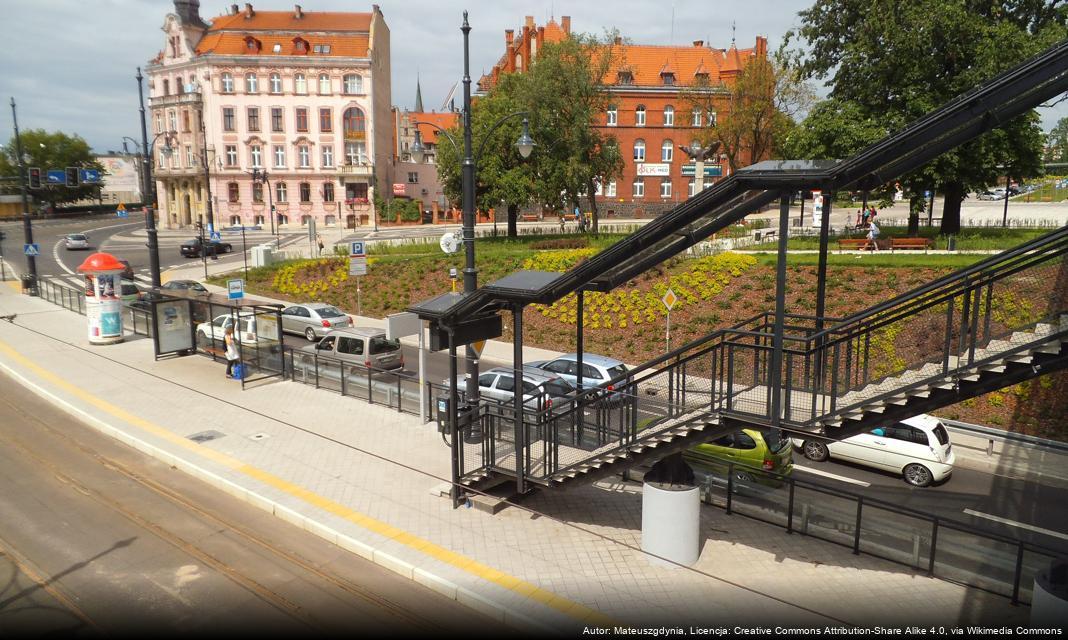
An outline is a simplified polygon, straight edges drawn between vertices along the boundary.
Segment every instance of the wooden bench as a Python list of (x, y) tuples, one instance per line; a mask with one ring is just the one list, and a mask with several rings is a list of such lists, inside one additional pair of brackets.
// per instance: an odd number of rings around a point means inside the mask
[(535, 214), (522, 214), (519, 219), (524, 222), (534, 222), (538, 221), (538, 216)]
[(863, 250), (870, 242), (865, 238), (843, 238), (837, 240), (839, 251), (846, 250)]
[(927, 238), (915, 237), (896, 237), (890, 239), (890, 247), (892, 252), (895, 249), (921, 249), (926, 252), (933, 244), (931, 240)]
[(777, 229), (765, 228), (763, 229), (758, 229), (754, 230), (753, 235), (755, 243), (756, 242), (766, 241), (770, 238), (777, 236)]

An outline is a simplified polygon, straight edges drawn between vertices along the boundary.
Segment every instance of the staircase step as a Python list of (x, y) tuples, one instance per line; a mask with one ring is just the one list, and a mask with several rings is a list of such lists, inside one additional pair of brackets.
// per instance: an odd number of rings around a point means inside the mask
[(887, 399), (886, 402), (891, 404), (903, 406), (908, 404), (908, 395), (899, 395)]

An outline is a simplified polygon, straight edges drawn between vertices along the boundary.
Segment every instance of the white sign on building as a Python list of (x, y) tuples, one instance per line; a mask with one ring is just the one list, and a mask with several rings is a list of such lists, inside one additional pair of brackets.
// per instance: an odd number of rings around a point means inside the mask
[(637, 165), (637, 175), (642, 176), (661, 176), (666, 177), (670, 175), (670, 163), (642, 163)]

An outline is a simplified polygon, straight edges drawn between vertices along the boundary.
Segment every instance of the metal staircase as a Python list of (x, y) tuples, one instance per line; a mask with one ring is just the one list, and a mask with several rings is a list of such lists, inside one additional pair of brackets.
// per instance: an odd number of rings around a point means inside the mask
[[(1063, 228), (847, 318), (827, 321), (828, 327), (818, 331), (815, 317), (791, 315), (777, 388), (771, 367), (772, 317), (767, 313), (685, 345), (612, 381), (613, 394), (592, 390), (576, 395), (566, 404), (526, 411), (519, 426), (523, 446), (520, 465), (516, 466), (515, 421), (510, 406), (483, 406), (482, 451), (467, 456), (463, 482), (477, 488), (521, 472), (526, 480), (545, 487), (565, 487), (617, 473), (649, 459), (656, 459), (745, 426), (777, 427), (812, 437), (841, 438), (1068, 367), (1068, 228)], [(490, 450), (508, 452), (504, 457), (487, 455)], [(782, 406), (779, 416), (772, 415), (772, 406)]]

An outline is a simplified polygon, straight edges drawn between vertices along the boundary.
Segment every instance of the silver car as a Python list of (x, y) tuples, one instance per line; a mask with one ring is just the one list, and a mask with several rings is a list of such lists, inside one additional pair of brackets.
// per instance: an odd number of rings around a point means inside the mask
[(85, 234), (74, 233), (66, 235), (64, 242), (66, 250), (85, 249), (90, 249), (89, 241), (89, 237)]
[[(606, 399), (612, 402), (616, 402), (623, 399), (622, 389), (607, 385), (610, 381), (626, 374), (628, 370), (623, 362), (606, 356), (584, 352), (582, 366), (583, 378), (581, 386), (585, 389), (607, 387)], [(528, 365), (560, 376), (574, 386), (578, 384), (578, 366), (576, 353), (570, 353), (559, 357), (553, 360), (532, 362)]]
[(331, 330), (350, 327), (353, 323), (350, 317), (340, 310), (333, 306), (325, 303), (307, 303), (289, 306), (281, 311), (282, 330), (286, 332), (304, 335), (307, 340), (314, 341), (326, 334)]
[(319, 358), (335, 360), (373, 370), (390, 370), (402, 368), (404, 363), (399, 340), (388, 340), (383, 329), (353, 327), (349, 327), (331, 331), (317, 343), (302, 347), (297, 353), (302, 364), (311, 365)]
[[(523, 402), (527, 407), (537, 408), (539, 399), (544, 397), (549, 408), (555, 405), (563, 409), (564, 402), (558, 402), (574, 392), (574, 386), (558, 375), (530, 366), (525, 366), (523, 370)], [(505, 404), (513, 400), (515, 387), (513, 369), (509, 367), (496, 367), (481, 373), (478, 379), (480, 395)], [(457, 387), (459, 391), (467, 391), (467, 379), (457, 379)], [(446, 379), (442, 383), (447, 386), (450, 382)]]

